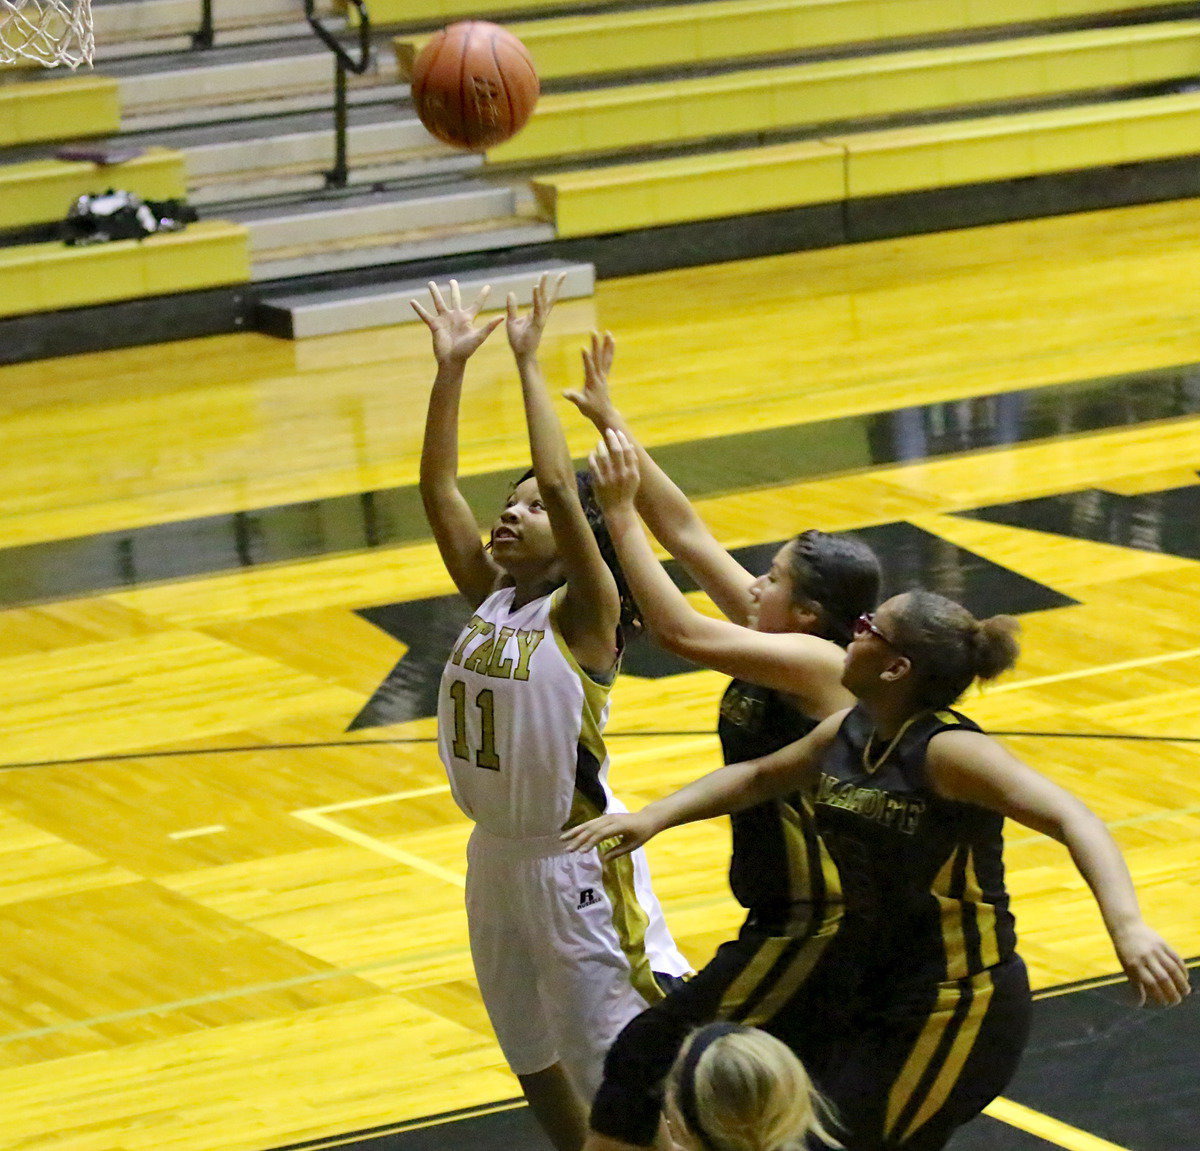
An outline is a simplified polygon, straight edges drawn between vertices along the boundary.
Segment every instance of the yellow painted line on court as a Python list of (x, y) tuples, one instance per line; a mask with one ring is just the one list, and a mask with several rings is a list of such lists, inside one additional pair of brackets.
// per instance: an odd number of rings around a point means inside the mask
[(209, 835), (216, 834), (226, 831), (226, 825), (212, 825), (208, 826), (172, 832), (168, 833), (168, 838), (175, 840), (182, 840)]
[(1128, 1151), (1118, 1145), (1086, 1132), (1010, 1100), (1000, 1097), (984, 1108), (984, 1114), (1070, 1151)]
[(402, 850), (373, 837), (344, 826), (317, 811), (307, 810), (292, 813), (294, 817), (331, 834), (419, 871), (464, 889), (466, 880), (462, 874), (440, 866), (412, 853)]
[(1010, 692), (1062, 682), (1137, 668), (1200, 657), (1200, 648), (1185, 651), (1146, 657), (1110, 664), (1090, 667), (1056, 674), (1009, 682), (975, 691), (986, 697), (1001, 693)]

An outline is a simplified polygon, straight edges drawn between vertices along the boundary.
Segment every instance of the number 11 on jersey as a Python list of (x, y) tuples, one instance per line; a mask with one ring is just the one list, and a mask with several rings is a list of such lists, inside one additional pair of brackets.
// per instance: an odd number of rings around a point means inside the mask
[[(496, 750), (495, 735), (494, 692), (486, 687), (479, 692), (474, 702), (480, 713), (480, 746), (473, 759), (477, 766), (489, 770), (500, 771), (501, 765)], [(464, 681), (453, 681), (449, 690), (454, 706), (454, 737), (452, 745), (453, 754), (456, 758), (471, 761), (471, 750), (466, 739), (466, 726), (467, 688)]]

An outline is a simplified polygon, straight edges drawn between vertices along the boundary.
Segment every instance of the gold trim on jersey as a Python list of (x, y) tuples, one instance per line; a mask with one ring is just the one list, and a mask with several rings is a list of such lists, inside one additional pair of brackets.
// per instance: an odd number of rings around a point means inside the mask
[[(835, 936), (839, 917), (824, 922), (820, 930), (807, 938), (792, 936), (776, 936), (766, 939), (742, 971), (723, 993), (718, 1012), (721, 1017), (756, 1026), (766, 1022), (778, 1014), (801, 987), (823, 955), (826, 948)], [(760, 991), (787, 951), (798, 948), (797, 953), (750, 1010), (743, 1013), (744, 1006)]]
[(884, 1135), (890, 1140), (897, 1138), (896, 1128), (943, 1049), (944, 1039), (956, 1022), (957, 1010), (964, 995), (970, 995), (971, 1002), (960, 1022), (917, 1111), (897, 1141), (904, 1142), (945, 1104), (975, 1044), (994, 993), (994, 984), (991, 973), (986, 971), (970, 979), (940, 985), (934, 1007), (889, 1095)]
[(581, 717), (579, 741), (595, 758), (602, 767), (607, 761), (608, 753), (599, 724), (610, 695), (612, 685), (598, 682), (581, 667), (562, 634), (558, 620), (558, 616), (565, 590), (565, 586), (553, 592), (549, 614), (551, 633), (562, 656), (578, 677), (584, 694), (584, 704)]
[[(629, 963), (631, 984), (649, 1004), (664, 999), (665, 993), (656, 980), (645, 945), (645, 937), (650, 918), (638, 900), (632, 856), (602, 863), (602, 881), (613, 912), (612, 921), (623, 953)], [(568, 826), (574, 826), (603, 814), (581, 792), (575, 791)]]

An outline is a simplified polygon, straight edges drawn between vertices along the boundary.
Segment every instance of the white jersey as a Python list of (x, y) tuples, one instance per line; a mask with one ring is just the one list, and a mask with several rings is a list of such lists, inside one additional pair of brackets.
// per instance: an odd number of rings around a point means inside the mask
[(607, 788), (608, 756), (602, 737), (609, 710), (609, 686), (594, 681), (578, 664), (559, 631), (555, 618), (565, 587), (513, 609), (514, 589), (510, 587), (494, 592), (478, 608), (456, 642), (441, 679), (438, 706), (438, 743), (454, 797), (464, 814), (490, 834), (512, 840), (554, 836), (570, 825), (608, 810), (612, 798)]

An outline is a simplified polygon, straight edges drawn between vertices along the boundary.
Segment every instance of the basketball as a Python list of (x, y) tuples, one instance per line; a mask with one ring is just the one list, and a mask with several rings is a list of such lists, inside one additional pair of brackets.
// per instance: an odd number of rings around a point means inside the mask
[(523, 43), (506, 29), (487, 21), (463, 21), (444, 27), (421, 51), (413, 62), (411, 88), (416, 111), (423, 125), (434, 137), (452, 146), (472, 150), (483, 150), (508, 140), (524, 126), (533, 110), (541, 89), (532, 58)]

